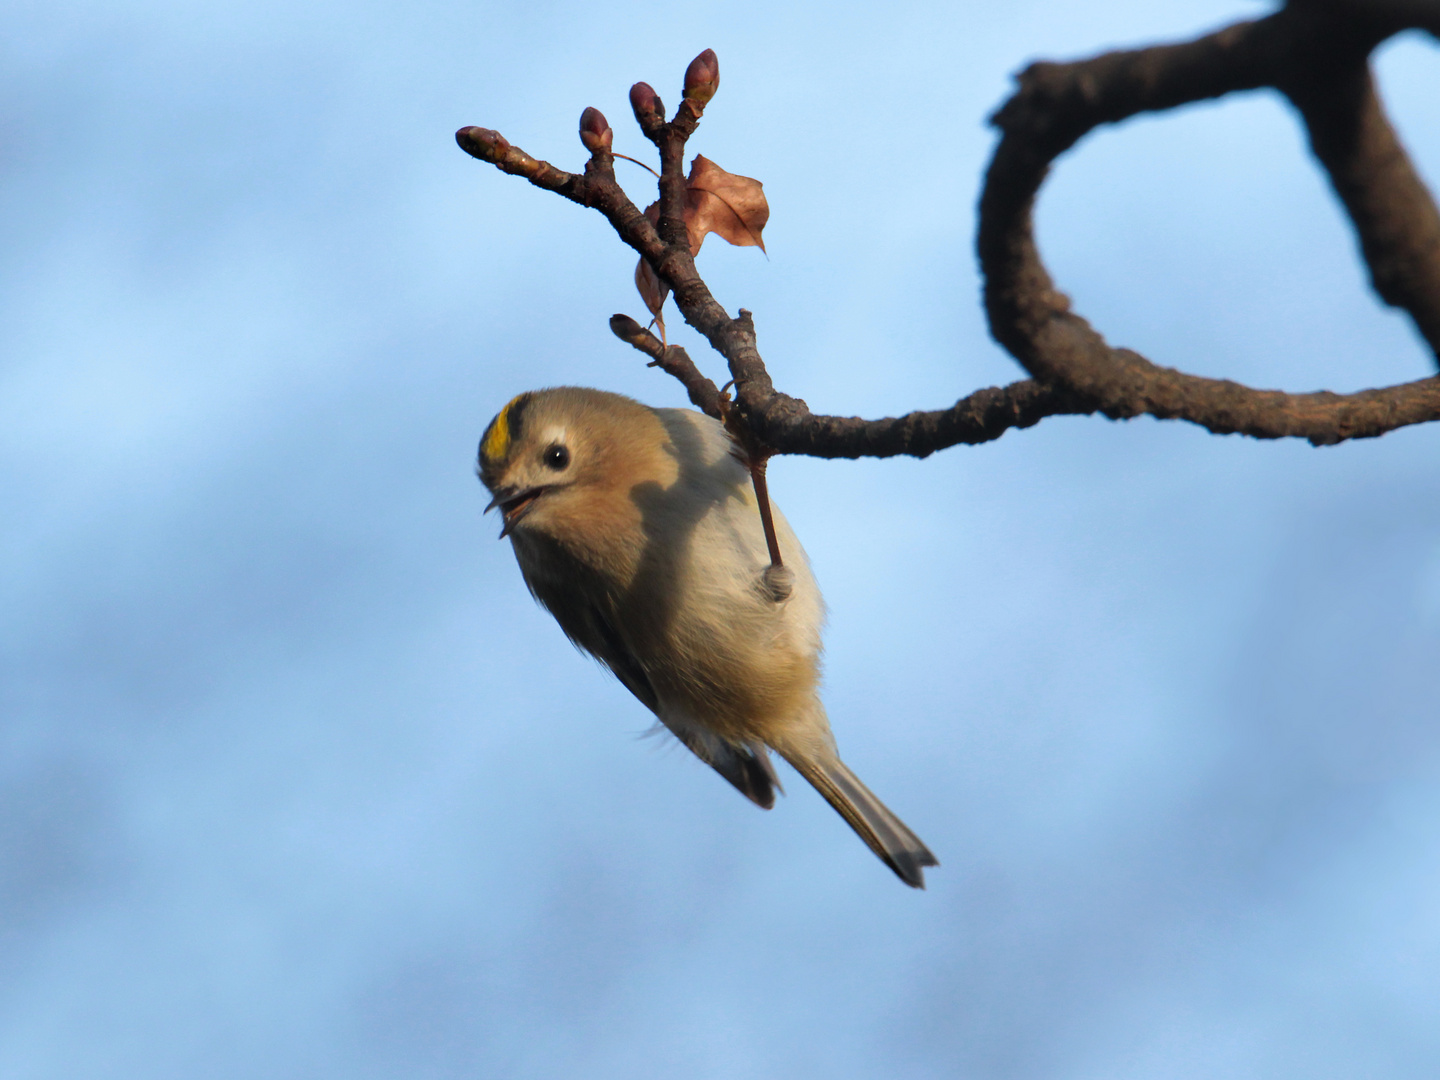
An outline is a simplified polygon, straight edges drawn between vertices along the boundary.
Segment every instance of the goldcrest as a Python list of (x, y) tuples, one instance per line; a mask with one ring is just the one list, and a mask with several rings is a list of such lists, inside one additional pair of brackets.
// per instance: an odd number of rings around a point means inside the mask
[(682, 743), (756, 804), (769, 809), (779, 784), (767, 751), (774, 750), (814, 786), (875, 853), (908, 885), (924, 888), (923, 869), (938, 862), (916, 835), (858, 780), (838, 756), (818, 689), (824, 604), (800, 543), (777, 509), (774, 518), (785, 572), (774, 573), (744, 456), (719, 422), (689, 409), (654, 409), (612, 392), (564, 387), (519, 394), (487, 427), (479, 448), (479, 473), (503, 519), (501, 537), (510, 537), (525, 583), (574, 644), (602, 662)]

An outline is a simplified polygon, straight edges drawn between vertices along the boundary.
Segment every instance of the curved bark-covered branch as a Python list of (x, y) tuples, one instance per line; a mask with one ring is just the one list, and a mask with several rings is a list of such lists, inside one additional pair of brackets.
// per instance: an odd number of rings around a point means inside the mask
[[(584, 175), (565, 172), (529, 155), (492, 130), (467, 126), (456, 133), (457, 144), (469, 154), (578, 203), (601, 211), (622, 240), (647, 259), (672, 290), (683, 315), (727, 359), (737, 390), (737, 410), (759, 444), (774, 453), (793, 453), (830, 458), (884, 457), (903, 455), (922, 457), (953, 445), (989, 442), (1013, 427), (1027, 427), (1052, 414), (1093, 414), (1098, 406), (1083, 395), (1064, 387), (1049, 387), (1031, 380), (978, 390), (945, 409), (874, 420), (813, 414), (804, 401), (775, 390), (756, 346), (753, 316), (743, 308), (733, 320), (720, 306), (697, 271), (685, 237), (683, 220), (662, 195), (660, 221), (653, 226), (616, 183), (609, 146), (594, 149)], [(612, 331), (682, 383), (692, 403), (711, 416), (720, 417), (719, 388), (699, 371), (683, 349), (666, 345), (630, 317), (616, 314), (610, 321)], [(635, 113), (643, 131), (661, 148), (663, 162), (682, 162), (684, 145), (699, 119), (699, 111), (683, 107), (678, 131), (656, 116), (659, 101), (642, 96)], [(669, 243), (662, 239), (662, 230), (677, 238)]]
[(1303, 437), (1318, 445), (1382, 434), (1401, 426), (1440, 418), (1440, 379), (1433, 377), (1389, 388), (1344, 395), (1256, 390), (1231, 381), (1204, 378), (1157, 366), (1131, 350), (1112, 348), (1055, 288), (1038, 254), (1031, 220), (1034, 201), (1052, 160), (1097, 125), (1260, 86), (1277, 86), (1295, 102), (1310, 130), (1312, 143), (1351, 216), (1377, 291), (1385, 301), (1406, 310), (1430, 345), (1440, 352), (1440, 216), (1383, 114), (1368, 71), (1368, 53), (1400, 25), (1377, 5), (1295, 4), (1259, 22), (1240, 23), (1190, 43), (1113, 53), (1073, 64), (1034, 64), (1019, 76), (1020, 88), (992, 119), (1003, 133), (986, 176), (977, 245), (986, 282), (985, 301), (993, 335), (1038, 379), (1089, 395), (1112, 418), (1141, 415), (1189, 420), (1217, 433), (1242, 433), (1261, 438)]
[(1243, 90), (1273, 87), (1287, 96), (1305, 121), (1313, 150), (1350, 216), (1375, 290), (1386, 303), (1405, 309), (1426, 341), (1440, 356), (1440, 215), (1384, 114), (1367, 64), (1374, 47), (1396, 32), (1415, 27), (1440, 37), (1440, 4), (1432, 0), (1292, 0), (1272, 17), (1237, 24), (1188, 43), (1117, 52), (1070, 64), (1036, 63), (1020, 74), (1018, 91), (992, 118), (1002, 135), (985, 177), (977, 241), (991, 333), (1034, 378), (973, 392), (950, 408), (875, 420), (812, 414), (804, 401), (776, 390), (758, 350), (753, 317), (742, 308), (733, 319), (715, 299), (695, 267), (684, 222), (684, 152), (719, 81), (713, 53), (702, 54), (687, 73), (686, 99), (668, 123), (658, 95), (643, 82), (631, 89), (636, 121), (660, 153), (658, 222), (651, 224), (615, 182), (608, 124), (594, 109), (582, 116), (581, 137), (592, 153), (583, 175), (568, 173), (527, 155), (491, 130), (465, 127), (456, 139), (468, 153), (599, 212), (667, 285), (685, 319), (725, 357), (737, 392), (733, 409), (683, 350), (669, 346), (624, 315), (611, 319), (612, 330), (683, 384), (696, 407), (743, 425), (747, 444), (771, 452), (829, 457), (924, 455), (961, 443), (980, 443), (1057, 413), (1186, 419), (1217, 433), (1241, 433), (1260, 438), (1303, 437), (1318, 445), (1375, 436), (1405, 425), (1440, 419), (1440, 376), (1352, 394), (1281, 392), (1196, 376), (1155, 365), (1132, 350), (1111, 347), (1055, 288), (1037, 252), (1032, 223), (1033, 203), (1054, 159), (1099, 125)]

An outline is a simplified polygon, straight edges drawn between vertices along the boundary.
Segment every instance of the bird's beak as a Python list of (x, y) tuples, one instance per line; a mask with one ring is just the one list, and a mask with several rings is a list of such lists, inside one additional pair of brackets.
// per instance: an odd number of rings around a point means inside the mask
[(513, 486), (507, 486), (496, 490), (492, 499), (485, 509), (485, 513), (498, 507), (502, 513), (503, 523), (499, 538), (501, 539), (510, 534), (513, 529), (530, 510), (546, 489), (542, 487), (519, 489)]

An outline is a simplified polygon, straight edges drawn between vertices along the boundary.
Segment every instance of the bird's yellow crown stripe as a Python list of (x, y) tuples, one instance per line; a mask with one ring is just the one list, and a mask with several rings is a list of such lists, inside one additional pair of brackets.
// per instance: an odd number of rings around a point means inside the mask
[(509, 416), (512, 408), (526, 395), (522, 393), (513, 398), (498, 414), (493, 421), (484, 439), (483, 452), (486, 459), (490, 461), (501, 461), (508, 453), (511, 441), (511, 436)]

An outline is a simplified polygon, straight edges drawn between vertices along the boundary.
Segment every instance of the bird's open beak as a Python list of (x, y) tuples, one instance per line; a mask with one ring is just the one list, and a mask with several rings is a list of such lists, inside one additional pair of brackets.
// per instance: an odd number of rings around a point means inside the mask
[(498, 507), (502, 515), (503, 523), (499, 538), (505, 538), (533, 506), (546, 489), (542, 487), (534, 487), (523, 489), (512, 487), (506, 487), (496, 490), (494, 497), (485, 509), (486, 513)]

